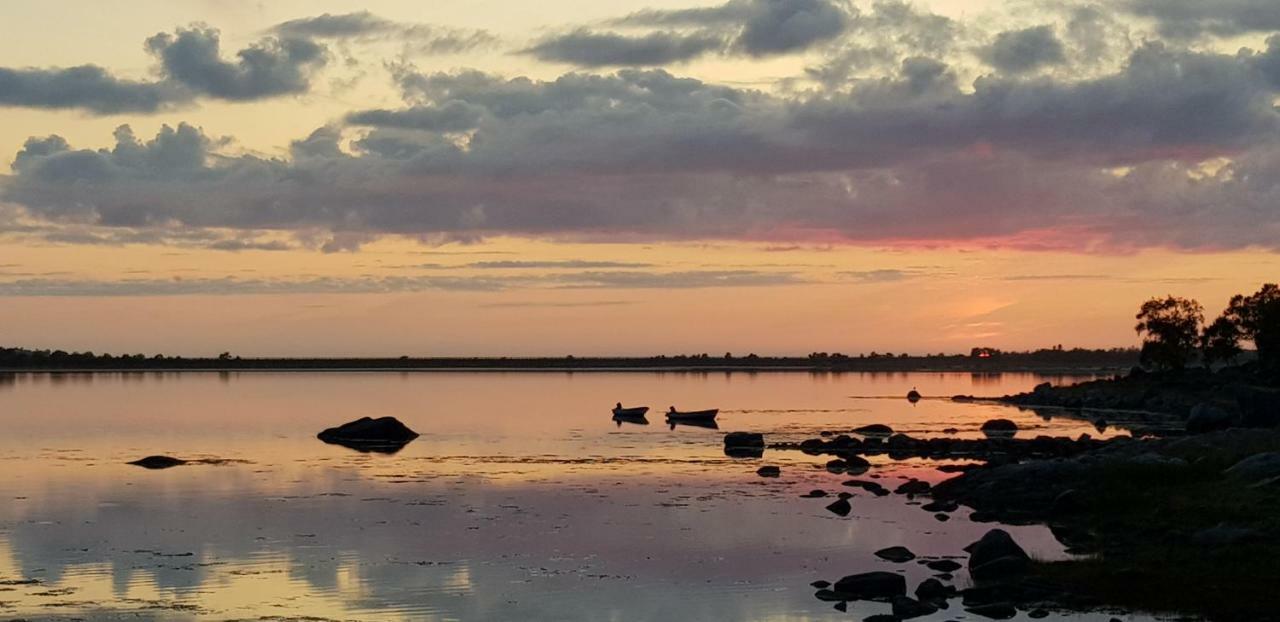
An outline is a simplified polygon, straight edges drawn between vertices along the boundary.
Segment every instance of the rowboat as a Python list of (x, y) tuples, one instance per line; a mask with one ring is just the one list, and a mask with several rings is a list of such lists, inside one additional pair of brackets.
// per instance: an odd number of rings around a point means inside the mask
[(648, 411), (650, 407), (644, 406), (624, 408), (619, 405), (612, 408), (612, 413), (615, 417), (622, 418), (632, 418), (643, 417)]
[(667, 412), (666, 416), (669, 420), (682, 421), (705, 421), (714, 420), (718, 413), (718, 409), (711, 409), (695, 411), (677, 411), (673, 409)]

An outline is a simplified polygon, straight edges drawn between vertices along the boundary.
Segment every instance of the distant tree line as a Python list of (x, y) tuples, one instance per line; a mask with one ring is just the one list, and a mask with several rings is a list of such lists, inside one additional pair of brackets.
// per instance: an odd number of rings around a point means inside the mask
[(1160, 370), (1180, 370), (1197, 361), (1207, 367), (1217, 364), (1234, 364), (1243, 352), (1243, 342), (1251, 342), (1256, 350), (1259, 365), (1273, 372), (1280, 369), (1280, 286), (1269, 282), (1252, 295), (1239, 294), (1232, 297), (1221, 315), (1209, 324), (1205, 323), (1203, 306), (1196, 300), (1172, 296), (1148, 300), (1139, 308), (1135, 329), (1143, 340), (1139, 358), (1143, 366)]

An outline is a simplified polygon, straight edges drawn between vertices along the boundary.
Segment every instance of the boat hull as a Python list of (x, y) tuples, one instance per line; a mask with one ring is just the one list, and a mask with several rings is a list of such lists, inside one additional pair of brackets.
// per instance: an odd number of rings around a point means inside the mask
[(612, 414), (616, 417), (642, 417), (648, 412), (649, 408), (646, 405), (641, 407), (621, 408), (616, 408), (612, 409)]
[(718, 414), (718, 409), (711, 409), (699, 411), (679, 411), (667, 412), (666, 416), (669, 420), (682, 421), (702, 421), (714, 419)]

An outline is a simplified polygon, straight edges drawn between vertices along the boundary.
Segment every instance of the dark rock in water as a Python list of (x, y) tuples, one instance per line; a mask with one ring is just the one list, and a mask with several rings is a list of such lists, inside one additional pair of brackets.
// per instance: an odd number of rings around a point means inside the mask
[(824, 450), (826, 444), (820, 439), (808, 439), (800, 443), (799, 447), (802, 452), (812, 455), (816, 455), (820, 453)]
[(757, 471), (757, 475), (761, 477), (778, 477), (781, 475), (781, 471), (780, 467), (771, 465), (761, 466)]
[(928, 603), (915, 600), (907, 596), (900, 596), (892, 599), (892, 607), (893, 615), (903, 620), (915, 618), (929, 615), (937, 611), (938, 607)]
[(1185, 428), (1188, 433), (1197, 434), (1227, 429), (1235, 425), (1235, 417), (1221, 406), (1206, 402), (1201, 402), (1191, 408), (1190, 415), (1186, 421)]
[(740, 432), (732, 432), (725, 435), (723, 444), (727, 447), (759, 447), (763, 448), (765, 445), (765, 440), (763, 434), (758, 433)]
[(961, 564), (953, 560), (947, 559), (937, 560), (927, 562), (926, 567), (939, 572), (945, 572), (949, 573), (958, 570), (963, 567)]
[(1280, 452), (1267, 452), (1253, 455), (1245, 458), (1223, 472), (1226, 477), (1247, 484), (1260, 482), (1280, 476)]
[(836, 494), (839, 499), (849, 499), (855, 496), (851, 493), (843, 491)]
[(847, 498), (841, 498), (825, 507), (827, 510), (838, 515), (843, 517), (848, 515), (851, 511), (851, 505)]
[(188, 461), (167, 456), (157, 455), (153, 455), (134, 461), (127, 464), (138, 466), (149, 469), (164, 469), (187, 464)]
[(889, 426), (882, 424), (871, 424), (854, 429), (854, 432), (866, 436), (882, 436), (886, 437), (893, 434), (893, 430)]
[(1254, 529), (1232, 526), (1224, 524), (1219, 524), (1214, 527), (1200, 530), (1191, 535), (1191, 542), (1197, 545), (1209, 547), (1224, 547), (1240, 545), (1264, 539), (1265, 535), (1261, 532)]
[(419, 436), (418, 434), (393, 417), (382, 417), (375, 419), (368, 417), (363, 417), (357, 420), (320, 432), (316, 437), (327, 443), (340, 445), (360, 451), (386, 453), (394, 453)]
[(724, 452), (727, 456), (737, 458), (758, 458), (764, 455), (765, 443), (764, 434), (744, 432), (732, 432), (725, 435), (724, 440)]
[(949, 512), (956, 511), (959, 506), (957, 502), (950, 500), (937, 500), (921, 506), (921, 509), (930, 512)]
[(841, 485), (852, 487), (859, 487), (877, 496), (886, 496), (891, 493), (879, 483), (865, 480), (855, 480), (844, 481)]
[(841, 601), (832, 606), (838, 611), (846, 612), (848, 607), (847, 601)]
[(904, 563), (915, 559), (916, 555), (904, 546), (894, 546), (879, 550), (874, 553), (878, 558), (897, 563)]
[(1003, 603), (991, 603), (993, 604), (978, 605), (970, 607), (966, 607), (966, 611), (973, 614), (987, 618), (997, 620), (1004, 620), (1011, 619), (1017, 616), (1017, 610), (1011, 605)]
[(818, 580), (811, 583), (810, 585), (815, 588), (824, 589), (830, 587), (831, 583), (828, 581), (822, 580)]
[(954, 594), (955, 588), (946, 586), (940, 581), (934, 578), (930, 578), (922, 582), (915, 591), (916, 597), (922, 601), (941, 601), (946, 599)]
[(1015, 422), (1007, 419), (993, 419), (985, 422), (981, 427), (981, 431), (986, 435), (990, 437), (1011, 437), (1018, 431), (1018, 427)]
[(933, 515), (935, 519), (941, 522), (945, 522), (951, 519), (950, 514), (942, 513), (937, 513)]
[(803, 498), (822, 498), (827, 496), (828, 494), (825, 490), (819, 489), (814, 489), (800, 496)]
[(825, 466), (826, 470), (832, 473), (836, 473), (837, 474), (845, 472), (847, 464), (844, 460), (835, 459), (827, 462)]
[(989, 530), (979, 541), (972, 544), (969, 549), (970, 554), (969, 565), (970, 574), (977, 580), (997, 579), (1017, 575), (1025, 572), (1030, 562), (1030, 557), (1013, 539), (1008, 532), (1000, 529)]
[(1029, 618), (1034, 619), (1040, 619), (1047, 618), (1050, 614), (1047, 610), (1043, 609), (1035, 609), (1027, 614)]
[(931, 489), (931, 485), (927, 482), (913, 479), (906, 482), (897, 487), (894, 492), (901, 494), (906, 494), (911, 495), (928, 493)]
[(850, 454), (845, 456), (844, 460), (845, 464), (845, 471), (851, 474), (860, 474), (865, 472), (871, 467), (871, 463), (864, 458), (854, 454)]
[(903, 576), (895, 573), (882, 571), (869, 572), (846, 576), (837, 581), (834, 586), (834, 591), (843, 595), (847, 595), (849, 600), (856, 599), (890, 599), (894, 597), (906, 595), (906, 582)]
[(842, 601), (849, 599), (845, 595), (839, 594), (830, 589), (820, 589), (815, 593), (815, 597), (820, 600), (829, 602)]
[(951, 435), (957, 434), (960, 430), (957, 428), (951, 427), (949, 428), (945, 428), (943, 431), (944, 434)]
[(862, 619), (865, 622), (901, 622), (899, 617), (889, 614), (875, 614)]

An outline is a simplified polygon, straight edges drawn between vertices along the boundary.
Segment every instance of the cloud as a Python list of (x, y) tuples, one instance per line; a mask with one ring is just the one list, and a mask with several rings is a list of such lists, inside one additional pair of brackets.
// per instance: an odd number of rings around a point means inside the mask
[(449, 101), (439, 105), (424, 105), (401, 110), (378, 109), (359, 111), (347, 115), (346, 120), (348, 124), (368, 126), (452, 132), (463, 131), (475, 128), (479, 123), (484, 112), (483, 108), (459, 101)]
[(1200, 0), (1127, 0), (1123, 6), (1132, 13), (1155, 20), (1162, 35), (1173, 38), (1188, 38), (1206, 34), (1218, 36), (1230, 36), (1252, 32), (1263, 32), (1280, 30), (1280, 4), (1270, 0), (1227, 0), (1223, 2), (1207, 2)]
[(461, 29), (425, 24), (410, 24), (397, 22), (377, 16), (367, 11), (361, 11), (345, 14), (328, 14), (291, 20), (278, 24), (269, 30), (276, 35), (288, 38), (354, 40), (365, 42), (378, 42), (393, 37), (415, 50), (435, 54), (448, 54), (464, 52), (496, 43), (498, 38), (484, 30)]
[(587, 67), (610, 66), (654, 66), (686, 61), (723, 48), (725, 43), (720, 36), (699, 31), (688, 35), (671, 32), (655, 32), (640, 36), (632, 37), (611, 32), (597, 33), (582, 28), (567, 33), (551, 36), (538, 42), (522, 52), (544, 61), (559, 62)]
[(848, 3), (837, 0), (730, 0), (724, 4), (713, 7), (671, 10), (648, 10), (637, 12), (612, 22), (621, 26), (694, 27), (702, 29), (703, 36), (713, 33), (730, 36), (730, 48), (748, 56), (760, 57), (803, 51), (817, 44), (831, 40), (843, 33), (850, 21), (853, 9)]
[(549, 260), (535, 261), (507, 260), (509, 261), (494, 261), (474, 262), (466, 265), (467, 268), (490, 269), (588, 269), (611, 268), (641, 268), (652, 267), (652, 264), (636, 262), (596, 261), (590, 260), (569, 260), (553, 261)]
[(169, 79), (201, 94), (222, 99), (243, 101), (304, 92), (309, 89), (311, 72), (325, 64), (328, 54), (324, 47), (308, 39), (287, 37), (283, 38), (268, 37), (249, 47), (239, 51), (235, 63), (223, 60), (220, 54), (220, 33), (215, 29), (199, 25), (169, 33), (161, 33), (148, 38), (145, 43), (146, 49), (160, 60), (162, 73)]
[(187, 93), (168, 84), (126, 80), (115, 77), (102, 68), (93, 64), (62, 69), (18, 69), (0, 68), (0, 106), (9, 106), (50, 109), (80, 109), (96, 114), (115, 114), (129, 112), (153, 113), (188, 99)]
[(1019, 74), (1062, 63), (1066, 60), (1065, 49), (1051, 26), (1042, 25), (1020, 30), (1002, 32), (997, 35), (992, 43), (980, 52), (980, 56), (991, 66), (1006, 73)]

